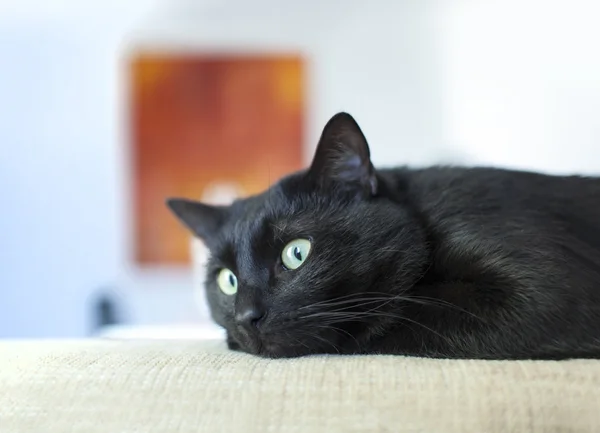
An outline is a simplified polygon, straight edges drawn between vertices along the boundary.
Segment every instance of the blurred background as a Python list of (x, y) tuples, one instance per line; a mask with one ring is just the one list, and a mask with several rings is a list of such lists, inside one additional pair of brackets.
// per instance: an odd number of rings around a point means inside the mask
[(324, 123), (339, 110), (349, 111), (359, 122), (369, 141), (375, 165), (485, 164), (555, 173), (600, 174), (600, 3), (593, 0), (373, 0), (369, 1), (181, 0), (150, 1), (146, 0), (0, 0), (0, 337), (80, 337), (95, 334), (156, 338), (193, 338), (220, 333), (209, 322), (201, 288), (201, 268), (207, 252), (190, 238), (163, 207), (165, 195), (182, 195), (220, 202), (263, 189), (282, 175), (308, 164)]

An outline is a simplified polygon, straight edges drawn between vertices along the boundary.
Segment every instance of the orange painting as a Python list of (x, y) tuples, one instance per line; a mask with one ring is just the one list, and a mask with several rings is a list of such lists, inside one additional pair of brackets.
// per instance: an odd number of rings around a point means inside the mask
[(175, 265), (188, 264), (190, 260), (190, 237), (165, 207), (165, 198), (175, 196), (202, 199), (208, 189), (221, 185), (233, 185), (243, 196), (262, 191), (282, 176), (301, 168), (305, 101), (303, 60), (295, 56), (226, 56), (137, 54), (130, 64), (131, 93), (130, 109), (134, 194), (135, 261), (142, 265)]

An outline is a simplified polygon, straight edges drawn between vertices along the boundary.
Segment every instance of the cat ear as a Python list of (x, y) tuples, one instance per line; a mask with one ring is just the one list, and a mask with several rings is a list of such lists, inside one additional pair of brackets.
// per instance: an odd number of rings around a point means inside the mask
[(214, 206), (190, 200), (177, 198), (169, 198), (166, 203), (169, 208), (180, 221), (194, 234), (201, 239), (206, 240), (214, 236), (220, 229), (226, 217), (226, 208), (219, 206)]
[(319, 185), (324, 186), (333, 183), (337, 183), (349, 188), (358, 189), (366, 196), (373, 196), (377, 194), (377, 179), (374, 167), (370, 159), (370, 152), (367, 141), (358, 124), (350, 114), (342, 112), (333, 116), (325, 126), (320, 139), (313, 161), (309, 170), (309, 177), (315, 179)]

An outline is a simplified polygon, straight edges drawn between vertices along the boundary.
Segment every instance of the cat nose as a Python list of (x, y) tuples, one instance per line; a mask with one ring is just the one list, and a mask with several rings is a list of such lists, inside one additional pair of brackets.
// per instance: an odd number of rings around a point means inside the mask
[(248, 329), (255, 328), (259, 327), (259, 322), (263, 319), (264, 315), (264, 311), (258, 307), (253, 306), (249, 307), (246, 307), (236, 312), (235, 316), (235, 320), (238, 325)]

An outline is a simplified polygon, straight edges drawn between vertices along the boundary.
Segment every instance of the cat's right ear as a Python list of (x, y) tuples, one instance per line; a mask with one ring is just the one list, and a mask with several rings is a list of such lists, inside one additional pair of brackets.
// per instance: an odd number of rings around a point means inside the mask
[(216, 235), (222, 226), (226, 217), (227, 208), (220, 206), (214, 206), (191, 200), (179, 198), (171, 198), (166, 201), (168, 207), (183, 225), (191, 231), (196, 236), (206, 241)]
[(378, 183), (375, 169), (370, 159), (370, 152), (367, 141), (358, 124), (350, 114), (341, 112), (332, 117), (324, 128), (310, 168), (307, 175), (321, 186), (326, 187), (335, 184), (341, 187), (361, 194), (367, 197), (376, 195), (378, 190)]

